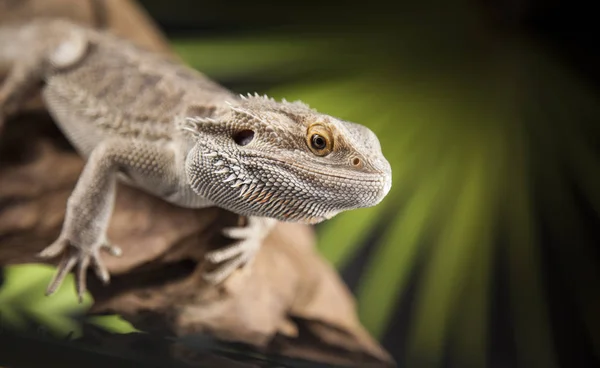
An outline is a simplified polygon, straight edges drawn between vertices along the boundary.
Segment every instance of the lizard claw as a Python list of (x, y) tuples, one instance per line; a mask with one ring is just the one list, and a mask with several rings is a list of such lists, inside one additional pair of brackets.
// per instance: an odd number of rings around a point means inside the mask
[(52, 244), (43, 249), (42, 251), (38, 253), (38, 257), (45, 258), (53, 258), (57, 256), (61, 253), (65, 251), (65, 250), (68, 246), (68, 242), (67, 240), (63, 238), (59, 238)]
[(107, 242), (89, 248), (85, 247), (84, 248), (75, 246), (67, 239), (62, 237), (40, 252), (38, 256), (42, 258), (53, 258), (62, 253), (63, 258), (57, 267), (57, 271), (47, 288), (46, 295), (51, 295), (60, 287), (69, 272), (77, 267), (75, 275), (75, 286), (80, 304), (83, 300), (83, 296), (87, 290), (86, 278), (88, 269), (91, 264), (98, 278), (106, 285), (110, 279), (110, 274), (100, 257), (99, 251), (104, 250), (108, 252), (112, 255), (117, 256), (122, 253), (120, 248)]
[(113, 256), (120, 256), (122, 255), (122, 251), (120, 247), (117, 246), (107, 242), (100, 244), (100, 249), (103, 250), (104, 250)]

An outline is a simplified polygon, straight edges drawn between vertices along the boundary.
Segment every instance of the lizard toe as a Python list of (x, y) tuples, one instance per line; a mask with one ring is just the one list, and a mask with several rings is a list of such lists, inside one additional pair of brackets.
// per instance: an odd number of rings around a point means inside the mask
[(225, 236), (231, 239), (246, 239), (250, 237), (254, 234), (255, 231), (256, 230), (250, 227), (229, 227), (227, 228), (222, 229), (221, 233)]
[(245, 242), (241, 241), (220, 249), (214, 250), (206, 253), (204, 257), (206, 260), (212, 263), (220, 263), (229, 259), (231, 259), (241, 254), (244, 250), (244, 243)]
[(67, 275), (75, 266), (78, 262), (78, 255), (71, 252), (66, 252), (61, 261), (57, 267), (57, 270), (53, 278), (49, 284), (46, 290), (46, 295), (52, 295), (62, 284)]
[(252, 258), (260, 247), (260, 240), (253, 238), (240, 240), (226, 247), (208, 252), (204, 255), (206, 260), (212, 263), (219, 263), (236, 258), (242, 258), (247, 259)]
[(79, 303), (82, 303), (84, 294), (87, 290), (86, 278), (87, 272), (88, 267), (90, 263), (90, 256), (83, 256), (79, 261), (77, 266), (77, 270), (75, 284), (77, 294)]
[(118, 246), (115, 245), (108, 242), (104, 242), (99, 248), (107, 252), (111, 255), (113, 256), (117, 256), (117, 257), (122, 255), (122, 249)]
[(102, 283), (106, 285), (110, 282), (110, 274), (107, 268), (106, 267), (98, 254), (95, 254), (92, 258), (91, 256), (92, 267), (96, 275), (102, 282)]
[(216, 285), (221, 283), (231, 275), (238, 267), (242, 266), (245, 261), (244, 257), (237, 257), (231, 259), (224, 263), (214, 270), (209, 272), (204, 273), (202, 276), (204, 280), (213, 285)]
[(64, 252), (67, 248), (69, 244), (68, 240), (61, 237), (53, 243), (45, 248), (37, 254), (38, 257), (43, 258), (53, 258)]

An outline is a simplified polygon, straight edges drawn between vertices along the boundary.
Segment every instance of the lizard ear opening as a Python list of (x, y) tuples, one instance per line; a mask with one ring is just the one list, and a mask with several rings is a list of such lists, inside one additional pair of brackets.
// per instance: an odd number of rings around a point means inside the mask
[(253, 139), (255, 134), (254, 131), (247, 129), (234, 133), (233, 138), (236, 144), (241, 146), (245, 146), (250, 143)]

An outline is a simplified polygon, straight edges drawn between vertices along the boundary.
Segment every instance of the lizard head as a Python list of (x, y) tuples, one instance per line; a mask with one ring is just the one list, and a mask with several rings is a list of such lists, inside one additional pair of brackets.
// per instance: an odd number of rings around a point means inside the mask
[(242, 97), (222, 108), (213, 110), (208, 115), (189, 113), (182, 128), (190, 132), (195, 144), (188, 154), (185, 167), (190, 185), (196, 193), (210, 200), (216, 205), (241, 215), (270, 217), (283, 221), (317, 223), (346, 210), (377, 205), (391, 189), (391, 168), (382, 153), (379, 141), (375, 134), (366, 127), (317, 112), (301, 102), (276, 101), (265, 96)]

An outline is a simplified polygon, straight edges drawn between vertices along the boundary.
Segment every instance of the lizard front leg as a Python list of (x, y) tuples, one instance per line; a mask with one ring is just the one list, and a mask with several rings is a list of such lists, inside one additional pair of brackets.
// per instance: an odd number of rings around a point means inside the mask
[(47, 288), (47, 295), (52, 294), (62, 283), (69, 272), (76, 267), (76, 290), (81, 301), (86, 288), (86, 269), (91, 265), (100, 279), (106, 284), (109, 280), (109, 274), (100, 257), (100, 251), (105, 250), (114, 255), (121, 254), (120, 248), (110, 243), (106, 236), (106, 232), (113, 209), (116, 190), (117, 173), (122, 172), (129, 177), (142, 178), (146, 183), (150, 182), (167, 192), (175, 186), (177, 176), (174, 171), (175, 154), (171, 149), (143, 142), (115, 139), (101, 142), (92, 152), (68, 201), (62, 230), (57, 240), (40, 253), (41, 257), (50, 258), (63, 253), (63, 259), (59, 264), (57, 272)]
[(219, 265), (215, 270), (208, 272), (203, 275), (204, 279), (210, 283), (215, 284), (219, 284), (231, 275), (239, 266), (250, 267), (263, 241), (269, 233), (274, 225), (277, 221), (271, 218), (259, 217), (249, 217), (247, 226), (231, 227), (222, 229), (222, 234), (231, 239), (237, 240), (237, 242), (224, 248), (211, 251), (205, 254), (205, 260)]

